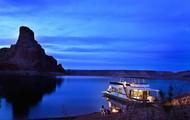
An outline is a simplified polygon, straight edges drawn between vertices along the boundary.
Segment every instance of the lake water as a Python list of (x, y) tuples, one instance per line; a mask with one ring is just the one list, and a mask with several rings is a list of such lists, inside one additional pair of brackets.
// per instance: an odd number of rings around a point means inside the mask
[[(72, 76), (66, 76), (62, 77), (51, 78), (39, 77), (1, 77), (0, 80), (0, 120), (6, 120), (16, 118), (48, 118), (78, 115), (86, 114), (96, 112), (100, 110), (101, 105), (109, 106), (106, 99), (102, 97), (101, 91), (105, 90), (108, 86), (110, 81), (118, 81), (120, 78), (106, 77), (94, 77)], [(174, 94), (177, 95), (185, 93), (190, 92), (190, 81), (184, 80), (147, 80), (151, 87), (151, 88), (160, 89), (167, 94), (169, 85), (174, 88)]]

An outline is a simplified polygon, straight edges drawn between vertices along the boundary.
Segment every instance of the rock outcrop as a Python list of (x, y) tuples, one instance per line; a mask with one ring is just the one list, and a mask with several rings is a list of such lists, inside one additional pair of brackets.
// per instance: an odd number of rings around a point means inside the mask
[(184, 95), (176, 97), (170, 101), (170, 104), (174, 106), (185, 105), (190, 105), (190, 94), (185, 94), (187, 95)]
[(35, 40), (34, 33), (31, 29), (25, 26), (21, 26), (20, 28), (19, 35), (18, 39), (15, 45), (11, 45), (11, 47), (9, 48), (4, 48), (0, 49), (0, 70), (2, 71), (6, 70), (19, 71), (30, 71), (49, 72), (64, 72), (64, 70), (62, 66), (59, 64), (58, 66), (56, 59), (55, 59), (51, 56), (46, 55), (45, 51), (44, 50), (39, 43)]

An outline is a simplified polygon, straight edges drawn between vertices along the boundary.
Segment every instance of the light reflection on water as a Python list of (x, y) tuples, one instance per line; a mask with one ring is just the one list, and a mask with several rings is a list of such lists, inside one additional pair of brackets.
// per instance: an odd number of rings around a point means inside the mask
[[(102, 97), (101, 92), (107, 88), (110, 81), (116, 81), (120, 79), (109, 77), (94, 77), (64, 76), (66, 77), (46, 78), (31, 78), (23, 77), (21, 78), (17, 77), (11, 78), (1, 78), (0, 85), (1, 104), (0, 111), (0, 119), (9, 119), (18, 117), (31, 118), (48, 118), (65, 116), (86, 114), (99, 111), (102, 104), (108, 107), (106, 99)], [(173, 85), (175, 95), (190, 92), (190, 81), (184, 80), (148, 80), (148, 82), (152, 88), (159, 89), (163, 91), (167, 94), (168, 87)]]

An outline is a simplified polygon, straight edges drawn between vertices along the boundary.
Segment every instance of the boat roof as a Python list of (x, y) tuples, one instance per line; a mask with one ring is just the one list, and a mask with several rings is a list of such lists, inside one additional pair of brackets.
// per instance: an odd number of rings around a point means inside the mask
[(127, 82), (123, 81), (125, 82), (110, 82), (110, 84), (117, 85), (123, 85), (125, 83), (126, 86), (130, 86), (139, 85), (149, 85), (146, 83), (131, 83)]
[[(131, 86), (132, 88), (132, 89), (136, 90), (149, 91), (154, 91), (158, 92), (160, 90), (154, 89), (149, 88), (149, 86), (143, 86), (145, 85), (149, 85), (147, 84), (134, 84), (126, 83), (127, 86)], [(117, 85), (123, 85), (123, 83), (119, 82), (110, 82), (110, 84)], [(138, 85), (143, 85), (141, 86), (136, 86)]]
[(124, 78), (128, 78), (141, 79), (147, 79), (147, 77), (137, 77), (133, 76), (135, 77), (126, 77)]
[(124, 85), (122, 83), (118, 82), (110, 82), (110, 84), (119, 85)]

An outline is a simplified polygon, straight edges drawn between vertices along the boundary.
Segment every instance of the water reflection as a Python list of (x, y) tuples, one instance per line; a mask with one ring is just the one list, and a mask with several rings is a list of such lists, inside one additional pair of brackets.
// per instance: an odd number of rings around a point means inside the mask
[(21, 77), (15, 76), (9, 77), (5, 76), (1, 76), (0, 83), (0, 98), (5, 98), (7, 102), (11, 104), (12, 105), (13, 117), (17, 119), (20, 118), (27, 118), (29, 111), (29, 109), (33, 106), (37, 105), (42, 99), (45, 94), (49, 94), (53, 92), (56, 88), (57, 85), (61, 85), (62, 80), (59, 79), (54, 77)]
[[(110, 81), (113, 81), (113, 79), (118, 80), (117, 78), (87, 76), (89, 77), (81, 76), (63, 76), (59, 79), (55, 78), (24, 78), (17, 77), (7, 78), (2, 78), (2, 75), (0, 78), (0, 94), (2, 98), (1, 101), (0, 116), (0, 120), (12, 119), (12, 113), (14, 113), (14, 117), (24, 117), (28, 119), (35, 119), (56, 118), (61, 117), (82, 115), (100, 111), (101, 106), (103, 105), (108, 109), (108, 104), (104, 97), (102, 99), (102, 93), (108, 86)], [(182, 80), (149, 80), (148, 82), (152, 88), (158, 89), (162, 90), (165, 95), (169, 94), (168, 93), (168, 88), (171, 84), (174, 89), (174, 95), (186, 93), (190, 91), (190, 82)], [(131, 110), (128, 104), (127, 111), (133, 110), (131, 106)], [(60, 82), (64, 80), (64, 84)]]

